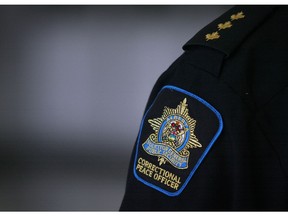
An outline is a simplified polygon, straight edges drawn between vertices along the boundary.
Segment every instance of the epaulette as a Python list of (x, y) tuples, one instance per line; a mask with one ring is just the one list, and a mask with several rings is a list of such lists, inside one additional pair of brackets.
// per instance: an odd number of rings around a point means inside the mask
[(223, 52), (227, 58), (245, 39), (248, 36), (264, 22), (274, 11), (276, 8), (276, 6), (261, 6), (236, 6), (229, 10), (221, 16), (209, 24), (201, 30), (191, 39), (183, 46), (183, 50), (188, 50), (195, 45), (199, 46), (204, 46), (212, 48), (222, 52)]

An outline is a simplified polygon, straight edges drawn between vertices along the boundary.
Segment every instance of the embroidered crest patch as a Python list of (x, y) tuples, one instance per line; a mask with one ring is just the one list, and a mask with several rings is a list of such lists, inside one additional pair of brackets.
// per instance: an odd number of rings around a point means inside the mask
[(142, 121), (139, 136), (137, 142), (134, 166), (134, 174), (137, 179), (147, 185), (169, 196), (175, 196), (181, 193), (208, 152), (220, 134), (223, 126), (220, 114), (208, 103), (199, 97), (182, 89), (172, 86), (165, 86), (160, 92), (151, 106), (146, 112)]

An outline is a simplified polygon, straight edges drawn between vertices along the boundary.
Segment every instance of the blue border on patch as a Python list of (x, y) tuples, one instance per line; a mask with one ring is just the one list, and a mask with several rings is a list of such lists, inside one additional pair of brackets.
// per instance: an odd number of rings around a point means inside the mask
[[(196, 95), (180, 88), (174, 86), (168, 85), (167, 85), (162, 88), (149, 108), (146, 112), (142, 120), (140, 128), (140, 132), (137, 140), (135, 156), (134, 163), (133, 172), (136, 179), (140, 181), (146, 185), (155, 189), (169, 196), (178, 196), (184, 189), (185, 188), (197, 169), (219, 136), (223, 128), (223, 121), (221, 116), (219, 112), (211, 105), (203, 99)], [(151, 108), (154, 104), (156, 100), (159, 95), (164, 89), (172, 89), (187, 95), (197, 100), (214, 112), (219, 121), (219, 126), (218, 130), (213, 138), (206, 148), (189, 175), (186, 180), (178, 191), (174, 192), (170, 192), (159, 187), (153, 184), (146, 181), (137, 175), (136, 171), (136, 167), (138, 155), (138, 149), (142, 132), (143, 125), (146, 118), (147, 112), (148, 114)]]

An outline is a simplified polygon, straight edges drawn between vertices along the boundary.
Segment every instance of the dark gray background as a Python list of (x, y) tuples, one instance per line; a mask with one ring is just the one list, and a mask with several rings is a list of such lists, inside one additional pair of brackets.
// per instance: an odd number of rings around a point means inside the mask
[(118, 210), (125, 191), (125, 184), (129, 160), (147, 99), (156, 80), (182, 52), (182, 46), (198, 31), (232, 6), (18, 6), (2, 6), (0, 8), (0, 188), (0, 210)]

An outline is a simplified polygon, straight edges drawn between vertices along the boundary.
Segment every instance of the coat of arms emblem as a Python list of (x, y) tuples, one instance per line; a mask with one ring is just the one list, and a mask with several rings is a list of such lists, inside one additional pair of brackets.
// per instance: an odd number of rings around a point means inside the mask
[(164, 107), (163, 113), (160, 118), (149, 119), (148, 121), (153, 129), (154, 131), (142, 145), (145, 152), (153, 156), (158, 157), (159, 165), (166, 164), (164, 163), (168, 162), (173, 166), (178, 169), (188, 169), (188, 162), (190, 154), (189, 149), (196, 148), (201, 148), (202, 146), (195, 135), (194, 130), (196, 126), (196, 120), (190, 117), (188, 107), (187, 100), (185, 97), (175, 109), (166, 107)]

